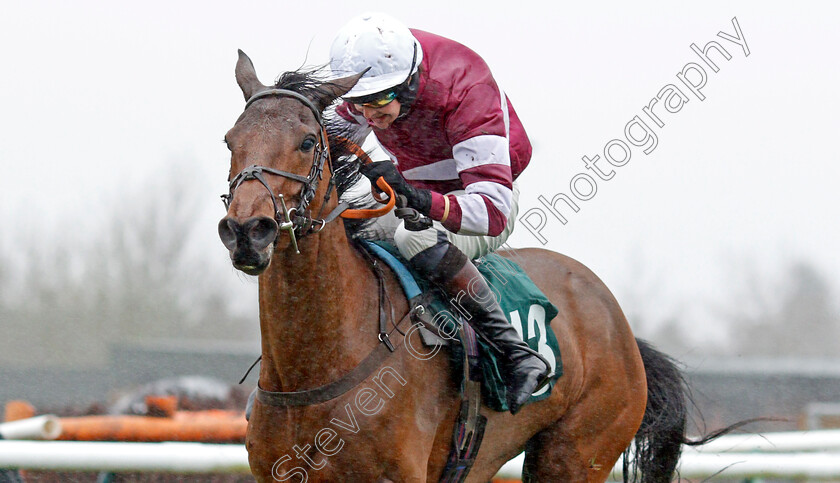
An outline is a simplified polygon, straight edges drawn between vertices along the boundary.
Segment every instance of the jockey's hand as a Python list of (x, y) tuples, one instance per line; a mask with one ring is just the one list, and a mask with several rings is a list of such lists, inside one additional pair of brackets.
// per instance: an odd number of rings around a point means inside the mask
[(424, 215), (428, 215), (430, 211), (432, 198), (430, 190), (413, 187), (405, 180), (391, 161), (379, 161), (360, 166), (360, 172), (369, 179), (374, 186), (376, 181), (379, 177), (383, 177), (388, 184), (399, 194), (405, 196), (407, 202), (407, 206), (415, 209)]

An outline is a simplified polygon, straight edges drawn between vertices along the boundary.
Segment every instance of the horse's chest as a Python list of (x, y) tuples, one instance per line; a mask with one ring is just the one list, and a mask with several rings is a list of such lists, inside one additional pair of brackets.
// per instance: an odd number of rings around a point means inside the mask
[(388, 427), (388, 418), (380, 418), (378, 414), (364, 414), (353, 404), (343, 404), (327, 411), (309, 408), (302, 408), (294, 410), (279, 410), (275, 408), (255, 408), (249, 425), (247, 443), (250, 463), (254, 473), (266, 476), (265, 481), (389, 481), (384, 474), (392, 465), (378, 448), (386, 448), (393, 437)]

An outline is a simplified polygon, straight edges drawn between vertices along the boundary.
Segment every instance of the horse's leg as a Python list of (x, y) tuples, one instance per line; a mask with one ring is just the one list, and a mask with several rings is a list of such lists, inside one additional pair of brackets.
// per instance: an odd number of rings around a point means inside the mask
[(561, 481), (566, 482), (605, 482), (613, 467), (637, 431), (644, 408), (644, 399), (639, 407), (638, 397), (627, 396), (625, 400), (611, 391), (593, 391), (586, 395), (563, 417), (537, 434), (527, 442), (523, 476), (523, 482)]

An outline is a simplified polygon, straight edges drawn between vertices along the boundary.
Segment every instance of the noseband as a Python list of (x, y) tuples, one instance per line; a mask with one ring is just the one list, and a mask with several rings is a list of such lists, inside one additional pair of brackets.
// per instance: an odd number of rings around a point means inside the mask
[[(261, 183), (269, 192), (274, 208), (274, 218), (280, 230), (288, 232), (296, 252), (298, 253), (297, 238), (319, 231), (329, 222), (341, 213), (338, 208), (325, 219), (313, 219), (308, 211), (309, 204), (315, 196), (319, 181), (323, 175), (324, 164), (329, 163), (332, 171), (329, 149), (325, 127), (320, 112), (308, 98), (296, 92), (285, 89), (268, 89), (259, 92), (250, 97), (246, 103), (244, 110), (258, 100), (269, 96), (290, 97), (299, 101), (311, 110), (319, 125), (319, 142), (314, 148), (312, 168), (306, 177), (293, 173), (257, 165), (252, 165), (242, 170), (229, 182), (229, 193), (221, 195), (225, 208), (229, 209), (236, 189), (244, 182), (253, 179)], [(301, 183), (300, 201), (297, 207), (287, 209), (283, 194), (275, 194), (265, 179), (264, 174), (269, 174), (284, 177)], [(331, 178), (322, 209), (328, 201), (332, 190), (333, 179)]]

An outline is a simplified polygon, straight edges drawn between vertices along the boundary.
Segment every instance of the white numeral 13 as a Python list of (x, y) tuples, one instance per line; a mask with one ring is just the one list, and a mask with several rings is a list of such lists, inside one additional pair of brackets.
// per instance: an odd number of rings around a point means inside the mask
[[(536, 304), (532, 304), (529, 309), (527, 320), (528, 324), (527, 329), (527, 333), (523, 333), (523, 325), (518, 311), (510, 312), (511, 323), (521, 338), (525, 341), (536, 336), (535, 329), (536, 324), (539, 333), (538, 346), (537, 350), (550, 364), (551, 373), (553, 374), (556, 367), (556, 360), (553, 352), (547, 343), (547, 330), (545, 322), (545, 309), (540, 305)], [(534, 397), (540, 395), (549, 389), (549, 385), (545, 385), (543, 388), (533, 394)]]

